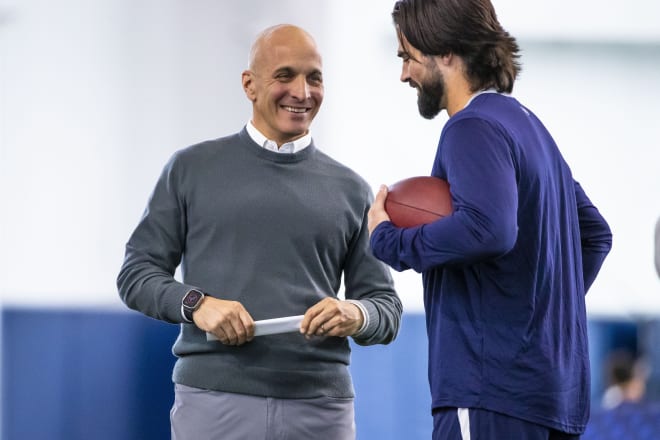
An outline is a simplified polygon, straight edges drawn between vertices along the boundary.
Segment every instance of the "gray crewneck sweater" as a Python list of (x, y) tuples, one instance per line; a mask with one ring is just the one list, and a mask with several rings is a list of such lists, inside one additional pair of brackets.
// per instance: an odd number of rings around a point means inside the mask
[[(193, 146), (175, 153), (164, 169), (151, 196), (144, 214), (126, 246), (126, 256), (117, 281), (121, 298), (130, 307), (156, 319), (181, 324), (181, 332), (172, 350), (178, 359), (173, 374), (174, 382), (195, 387), (237, 393), (285, 398), (352, 397), (353, 388), (348, 369), (350, 350), (347, 338), (330, 337), (306, 339), (299, 333), (263, 336), (237, 347), (206, 340), (205, 333), (192, 324), (183, 323), (180, 312), (181, 298), (193, 287), (217, 298), (240, 301), (255, 320), (303, 314), (311, 306), (326, 297), (337, 296), (343, 274), (346, 299), (358, 299), (370, 315), (369, 325), (354, 342), (363, 345), (391, 342), (398, 332), (402, 307), (394, 290), (389, 270), (372, 256), (368, 248), (367, 211), (372, 197), (369, 185), (355, 173), (320, 151), (313, 144), (295, 154), (280, 154), (258, 147), (244, 129), (237, 134)], [(172, 276), (180, 263), (183, 283)]]

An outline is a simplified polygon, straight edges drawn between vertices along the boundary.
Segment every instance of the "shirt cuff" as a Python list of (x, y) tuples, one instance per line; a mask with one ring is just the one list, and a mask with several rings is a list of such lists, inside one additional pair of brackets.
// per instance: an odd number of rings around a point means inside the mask
[(353, 336), (353, 337), (357, 337), (361, 336), (368, 326), (369, 322), (369, 315), (366, 309), (359, 300), (346, 299), (346, 301), (356, 305), (361, 312), (363, 317), (363, 324)]

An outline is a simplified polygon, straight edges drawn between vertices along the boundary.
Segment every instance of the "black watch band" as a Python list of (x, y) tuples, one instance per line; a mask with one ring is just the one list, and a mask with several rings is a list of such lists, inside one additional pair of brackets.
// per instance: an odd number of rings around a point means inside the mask
[(182, 300), (181, 310), (184, 318), (187, 322), (193, 322), (193, 312), (199, 308), (205, 295), (200, 291), (196, 289), (192, 289), (186, 293)]

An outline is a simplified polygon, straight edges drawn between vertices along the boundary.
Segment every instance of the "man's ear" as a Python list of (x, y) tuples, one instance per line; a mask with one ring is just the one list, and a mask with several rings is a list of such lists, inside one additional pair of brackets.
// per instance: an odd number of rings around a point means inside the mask
[(244, 91), (246, 95), (250, 101), (254, 101), (256, 98), (256, 94), (254, 82), (254, 75), (252, 71), (247, 70), (242, 73), (242, 84)]
[(453, 55), (450, 51), (448, 54), (439, 56), (436, 58), (438, 58), (438, 62), (446, 66), (450, 65), (453, 60)]

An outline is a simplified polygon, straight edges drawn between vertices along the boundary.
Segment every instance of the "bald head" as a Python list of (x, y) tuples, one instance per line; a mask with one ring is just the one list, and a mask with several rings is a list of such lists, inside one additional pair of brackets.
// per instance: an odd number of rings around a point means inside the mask
[(305, 45), (313, 49), (318, 52), (316, 44), (312, 36), (302, 28), (288, 24), (280, 24), (264, 29), (257, 37), (251, 48), (248, 63), (248, 70), (257, 71), (263, 64), (264, 59), (271, 55), (276, 47), (295, 45)]
[(323, 99), (322, 60), (312, 36), (299, 27), (284, 24), (268, 28), (259, 34), (251, 49), (248, 69), (242, 73), (242, 84), (246, 95), (253, 105), (252, 124), (267, 138), (276, 142), (278, 146), (299, 138), (309, 132), (310, 124), (319, 110)]

